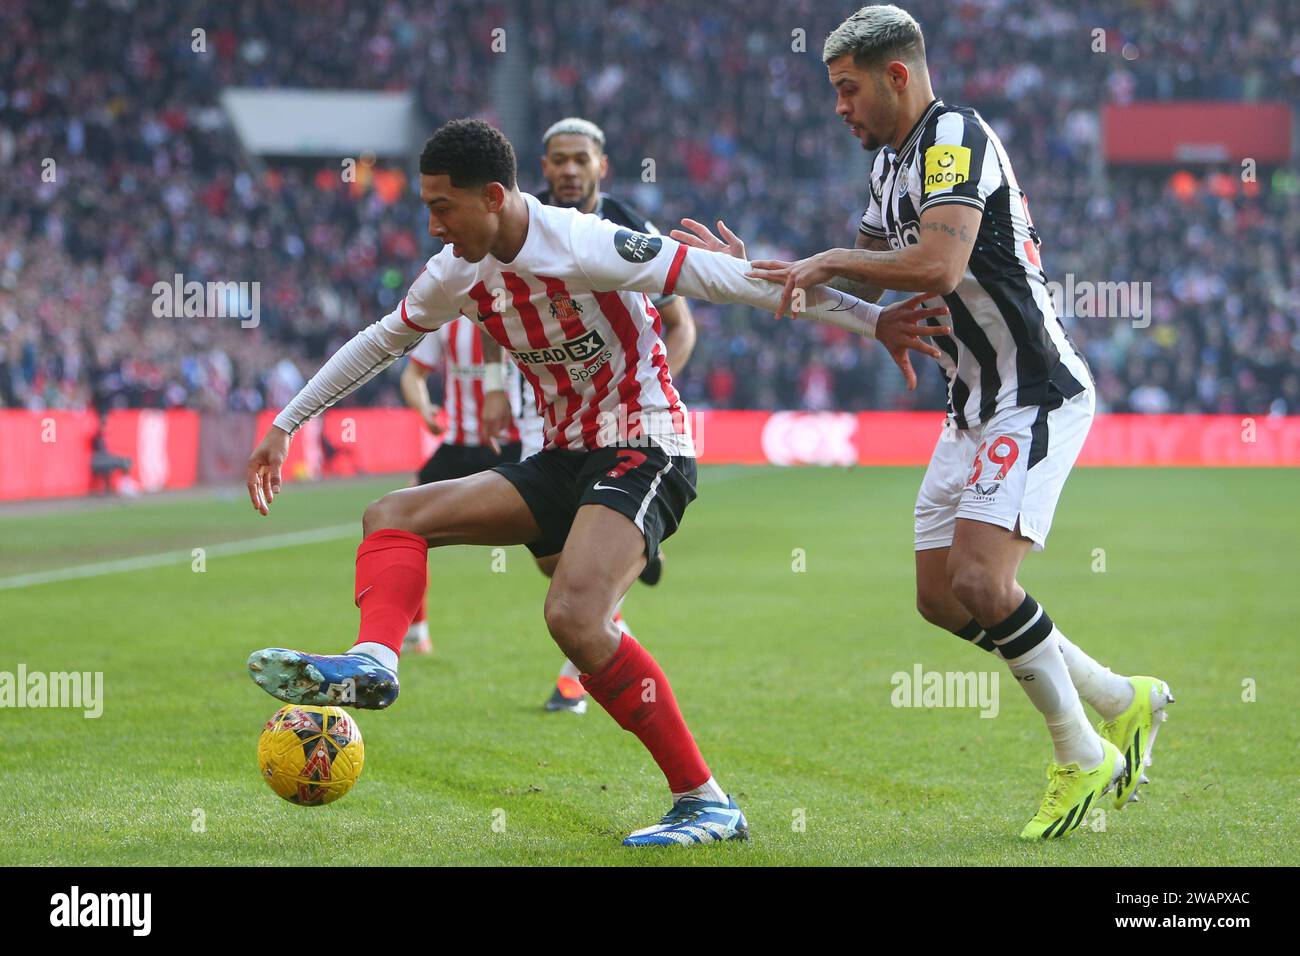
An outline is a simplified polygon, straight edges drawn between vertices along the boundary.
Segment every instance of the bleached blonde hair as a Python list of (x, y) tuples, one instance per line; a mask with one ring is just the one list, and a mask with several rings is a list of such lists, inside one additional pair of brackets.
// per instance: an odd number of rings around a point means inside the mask
[(924, 42), (920, 26), (912, 16), (904, 10), (892, 4), (878, 4), (863, 7), (846, 19), (828, 35), (823, 48), (823, 62), (827, 63), (849, 53), (858, 65), (871, 65), (886, 58), (899, 60), (917, 67), (925, 62)]

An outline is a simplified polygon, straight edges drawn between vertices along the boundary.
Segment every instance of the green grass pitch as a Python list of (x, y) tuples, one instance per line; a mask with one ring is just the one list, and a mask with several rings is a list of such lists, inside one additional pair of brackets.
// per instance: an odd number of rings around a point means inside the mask
[[(261, 726), (278, 705), (246, 677), (246, 654), (268, 644), (341, 652), (355, 637), (353, 559), (363, 506), (402, 478), (287, 487), (267, 520), (255, 515), (241, 491), (0, 515), (0, 578), (135, 555), (213, 547), (201, 574), (190, 562), (0, 591), (0, 671), (103, 671), (105, 712), (98, 720), (57, 709), (0, 709), (0, 858), (11, 864), (720, 864), (1215, 865), (1300, 863), (1296, 833), (1300, 585), (1295, 473), (1277, 470), (1077, 470), (1066, 489), (1046, 553), (1029, 557), (1021, 579), (1072, 639), (1116, 671), (1164, 676), (1177, 694), (1142, 800), (1056, 843), (1026, 846), (1015, 837), (1040, 800), (1050, 748), (1040, 718), (996, 660), (926, 625), (913, 610), (911, 511), (920, 469), (799, 469), (704, 467), (699, 499), (670, 543), (663, 584), (634, 588), (624, 609), (631, 628), (661, 661), (712, 770), (748, 813), (750, 844), (635, 852), (618, 845), (625, 832), (656, 820), (668, 806), (663, 779), (640, 745), (595, 707), (583, 717), (541, 711), (560, 658), (541, 622), (544, 582), (522, 548), (509, 549), (500, 573), (489, 549), (453, 548), (430, 555), (430, 606), (436, 655), (403, 662), (401, 699), (388, 713), (357, 712), (366, 743), (366, 769), (354, 792), (327, 808), (299, 808), (279, 800), (259, 778), (254, 753)], [(924, 670), (998, 672), (1000, 713), (986, 720), (973, 708), (894, 708), (891, 674)], [(223, 556), (220, 543), (357, 521), (356, 536)]]

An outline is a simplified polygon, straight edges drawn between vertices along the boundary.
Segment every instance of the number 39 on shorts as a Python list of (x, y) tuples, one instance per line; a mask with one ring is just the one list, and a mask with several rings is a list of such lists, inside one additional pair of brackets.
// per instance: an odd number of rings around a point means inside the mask
[(992, 480), (999, 481), (1005, 478), (1019, 456), (1018, 444), (1010, 436), (1002, 435), (989, 442), (982, 443), (976, 453), (972, 472), (966, 484), (970, 486), (982, 477), (985, 458), (992, 465), (999, 466)]

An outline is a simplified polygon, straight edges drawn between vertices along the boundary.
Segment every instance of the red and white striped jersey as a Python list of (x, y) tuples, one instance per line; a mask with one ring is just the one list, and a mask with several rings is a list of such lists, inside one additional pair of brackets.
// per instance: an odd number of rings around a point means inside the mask
[[(395, 310), (366, 328), (338, 350), (274, 420), (290, 436), (306, 421), (340, 400), (417, 346), (420, 339), (463, 314), (471, 318), (505, 349), (541, 400), (547, 448), (584, 450), (651, 440), (671, 456), (695, 454), (686, 409), (673, 385), (655, 311), (646, 294), (680, 294), (717, 303), (743, 303), (771, 313), (782, 300), (782, 285), (749, 277), (750, 263), (716, 251), (689, 248), (666, 236), (644, 234), (573, 209), (547, 206), (525, 193), (529, 229), (521, 249), (510, 263), (488, 256), (474, 264), (459, 258), (447, 246), (430, 260)], [(808, 289), (799, 315), (871, 337), (882, 309), (820, 284)]]
[(661, 236), (647, 236), (573, 210), (547, 206), (525, 193), (530, 215), (529, 233), (515, 260), (505, 264), (490, 256), (477, 263), (465, 262), (446, 248), (430, 259), (400, 305), (401, 320), (413, 329), (432, 330), (460, 312), (475, 317), (515, 362), (542, 399), (546, 448), (591, 449), (648, 435), (670, 454), (693, 455), (686, 410), (671, 380), (664, 345), (655, 329), (655, 313), (643, 291), (621, 291), (631, 286), (671, 294), (686, 249)]
[[(452, 445), (476, 447), (486, 443), (481, 440), (480, 429), (486, 371), (481, 338), (478, 327), (468, 318), (460, 316), (422, 339), (407, 358), (427, 372), (440, 371), (444, 379), (444, 397), (442, 403), (448, 417), (448, 430), (444, 440)], [(510, 442), (519, 441), (517, 426), (513, 424), (503, 439)]]

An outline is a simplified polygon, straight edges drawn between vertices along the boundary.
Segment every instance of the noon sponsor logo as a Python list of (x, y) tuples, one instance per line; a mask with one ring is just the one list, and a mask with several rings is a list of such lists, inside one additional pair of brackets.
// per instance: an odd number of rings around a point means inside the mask
[(969, 179), (971, 152), (970, 147), (942, 144), (933, 146), (925, 152), (925, 167), (924, 192), (928, 193), (949, 188), (965, 182)]

